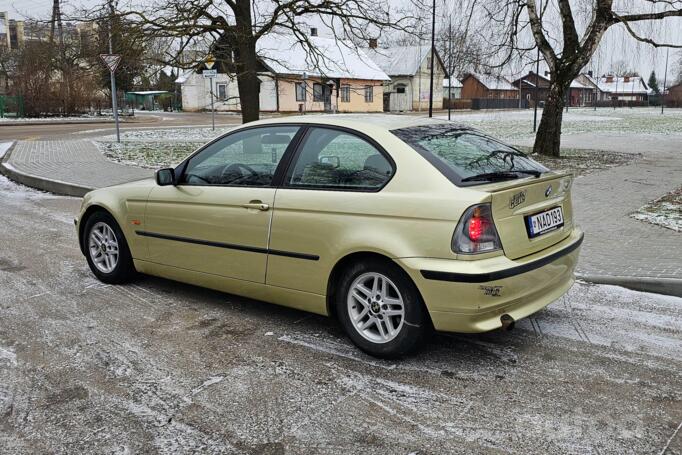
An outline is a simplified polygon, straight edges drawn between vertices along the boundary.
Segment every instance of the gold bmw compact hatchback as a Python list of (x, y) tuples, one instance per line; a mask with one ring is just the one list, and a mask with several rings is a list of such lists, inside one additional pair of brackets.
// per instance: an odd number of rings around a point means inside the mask
[(94, 274), (105, 283), (120, 283), (141, 272), (338, 318), (353, 343), (368, 353), (382, 357), (397, 357), (415, 348), (429, 329), (452, 332), (481, 332), (509, 326), (560, 298), (572, 285), (583, 233), (574, 225), (571, 204), (571, 176), (550, 171), (516, 149), (478, 131), (446, 121), (405, 116), (365, 115), (291, 117), (248, 123), (204, 145), (176, 167), (158, 170), (155, 178), (92, 191), (85, 196), (76, 224), (81, 247)]

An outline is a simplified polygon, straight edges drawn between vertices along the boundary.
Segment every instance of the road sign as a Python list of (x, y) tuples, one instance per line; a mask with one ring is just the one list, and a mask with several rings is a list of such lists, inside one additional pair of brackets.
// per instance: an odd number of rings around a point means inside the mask
[(121, 60), (121, 55), (115, 54), (100, 54), (101, 59), (112, 73), (115, 72)]
[(215, 60), (213, 56), (212, 55), (208, 55), (206, 60), (205, 63), (205, 67), (209, 70), (211, 70), (213, 67), (215, 63)]
[(203, 73), (202, 72), (204, 78), (213, 78), (217, 77), (217, 70), (204, 70)]

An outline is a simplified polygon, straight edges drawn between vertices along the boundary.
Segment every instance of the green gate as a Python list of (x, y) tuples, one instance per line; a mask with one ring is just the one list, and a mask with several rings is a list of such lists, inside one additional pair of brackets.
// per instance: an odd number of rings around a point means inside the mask
[(19, 95), (15, 96), (7, 95), (0, 95), (0, 118), (11, 117), (19, 118), (20, 117), (24, 117), (24, 106), (23, 97)]

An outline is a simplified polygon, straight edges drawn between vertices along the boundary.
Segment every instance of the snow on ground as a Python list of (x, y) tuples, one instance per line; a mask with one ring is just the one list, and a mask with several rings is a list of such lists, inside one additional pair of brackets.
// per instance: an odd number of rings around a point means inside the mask
[(678, 232), (682, 232), (682, 187), (681, 187), (647, 204), (631, 215), (633, 218), (653, 224), (668, 228)]
[(0, 143), (0, 160), (2, 160), (2, 159), (9, 149), (12, 146), (13, 142), (3, 142), (5, 143)]
[[(215, 130), (202, 126), (198, 127), (153, 128), (129, 130), (121, 132), (121, 144), (115, 143), (115, 136), (109, 135), (94, 139), (95, 143), (108, 158), (118, 162), (148, 167), (166, 166), (180, 161), (200, 145), (231, 130), (234, 126), (220, 127)], [(647, 136), (677, 134), (682, 135), (682, 109), (667, 109), (662, 116), (659, 108), (621, 108), (614, 110), (610, 108), (600, 108), (596, 110), (589, 108), (573, 108), (564, 114), (562, 129), (564, 135), (587, 133), (619, 133), (626, 137), (633, 134)], [(508, 141), (528, 140), (533, 138), (532, 128), (533, 110), (513, 111), (453, 111), (453, 121), (471, 126)], [(622, 156), (604, 157), (605, 167), (623, 164), (630, 161)], [(595, 169), (590, 160), (575, 155), (575, 165), (588, 163), (583, 168)], [(550, 163), (550, 168), (559, 169), (571, 168), (571, 163)], [(543, 112), (538, 112), (538, 122)], [(447, 114), (438, 117), (447, 119)]]
[[(563, 112), (562, 134), (575, 134), (597, 132), (607, 133), (640, 134), (675, 134), (682, 133), (682, 109), (666, 109), (663, 116), (660, 112), (660, 108), (598, 108), (595, 112), (594, 108), (569, 108), (569, 113)], [(532, 127), (534, 114), (532, 109), (511, 111), (461, 112), (453, 111), (452, 116), (453, 121), (468, 125), (498, 137), (509, 140), (533, 137)], [(542, 115), (542, 110), (538, 110), (538, 125)], [(447, 119), (447, 114), (437, 117)]]
[[(209, 127), (186, 127), (164, 128), (127, 129), (121, 132), (121, 142), (131, 141), (142, 142), (149, 141), (153, 142), (164, 141), (171, 141), (198, 142), (203, 143), (227, 132), (234, 128), (234, 126), (220, 127), (213, 130)], [(99, 142), (115, 142), (117, 137), (113, 134), (95, 139)]]
[(121, 132), (121, 142), (117, 144), (115, 135), (110, 135), (97, 138), (93, 141), (102, 153), (111, 160), (120, 163), (144, 167), (157, 168), (177, 164), (201, 145), (231, 130), (233, 126), (212, 129), (207, 127), (148, 128), (144, 129), (126, 130)]

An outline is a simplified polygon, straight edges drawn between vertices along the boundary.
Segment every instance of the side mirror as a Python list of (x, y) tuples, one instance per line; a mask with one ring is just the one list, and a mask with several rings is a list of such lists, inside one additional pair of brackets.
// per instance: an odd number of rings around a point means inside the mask
[(166, 186), (175, 184), (175, 173), (173, 168), (164, 168), (157, 170), (155, 175), (156, 177), (156, 183), (160, 186)]

